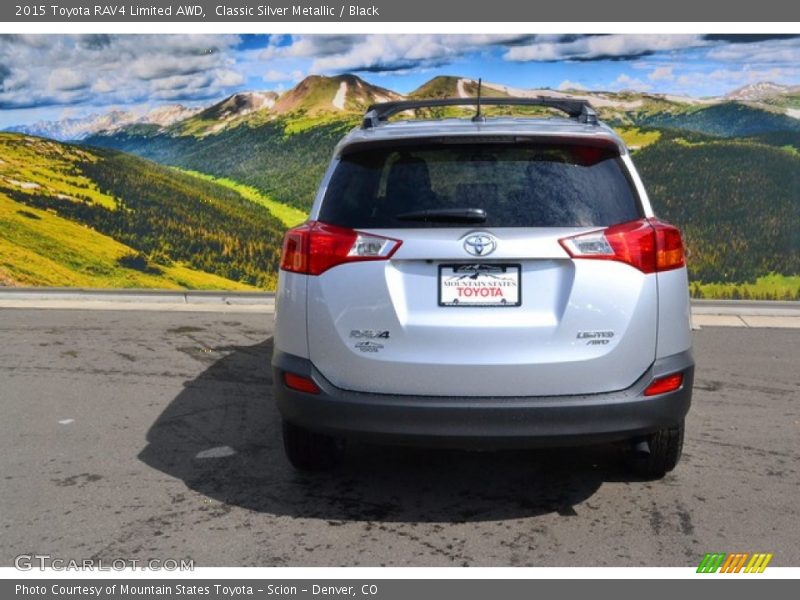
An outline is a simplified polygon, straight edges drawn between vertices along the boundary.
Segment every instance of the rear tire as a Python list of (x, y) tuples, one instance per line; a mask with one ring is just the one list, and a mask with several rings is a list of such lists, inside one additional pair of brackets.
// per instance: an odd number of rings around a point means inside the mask
[(676, 426), (658, 431), (646, 437), (650, 450), (650, 454), (631, 452), (630, 465), (631, 470), (638, 475), (651, 479), (660, 479), (676, 467), (681, 457), (684, 438), (684, 421)]
[(313, 432), (283, 420), (283, 439), (285, 452), (289, 461), (296, 469), (306, 471), (320, 471), (330, 469), (340, 463), (344, 452), (344, 444), (343, 440), (327, 435)]

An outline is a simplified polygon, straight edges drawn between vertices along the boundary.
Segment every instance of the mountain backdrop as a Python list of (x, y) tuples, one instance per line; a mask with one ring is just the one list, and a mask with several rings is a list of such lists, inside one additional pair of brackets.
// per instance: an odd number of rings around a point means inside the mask
[[(17, 127), (0, 136), (0, 241), (0, 282), (13, 285), (92, 285), (186, 287), (274, 286), (283, 229), (304, 218), (337, 140), (359, 122), (368, 104), (405, 97), (350, 74), (333, 77), (310, 76), (283, 94), (267, 91), (240, 92), (207, 107), (165, 106), (144, 114), (116, 112)], [(760, 82), (711, 99), (636, 92), (522, 89), (484, 82), (483, 94), (520, 96), (555, 95), (588, 99), (606, 122), (617, 128), (630, 147), (659, 215), (684, 229), (696, 295), (712, 283), (741, 284), (774, 274), (790, 284), (765, 293), (740, 285), (725, 293), (800, 298), (800, 88)], [(473, 96), (478, 89), (475, 80), (439, 75), (406, 96), (412, 98)], [(105, 249), (104, 259), (93, 262), (95, 250), (65, 249), (90, 238)], [(461, 116), (468, 111), (455, 108), (419, 112), (422, 117)], [(44, 247), (35, 232), (53, 231)], [(506, 108), (495, 107), (488, 114), (503, 114)], [(517, 109), (526, 115), (544, 112)]]

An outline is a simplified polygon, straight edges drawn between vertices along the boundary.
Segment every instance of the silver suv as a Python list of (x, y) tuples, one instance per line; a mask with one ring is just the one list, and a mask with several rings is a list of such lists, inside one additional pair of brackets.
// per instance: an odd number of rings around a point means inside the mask
[[(675, 467), (680, 457), (693, 380), (687, 271), (680, 231), (655, 218), (645, 190), (622, 140), (583, 101), (543, 98), (448, 99), (390, 102), (371, 106), (362, 124), (338, 143), (307, 222), (285, 234), (277, 294), (273, 361), (275, 397), (284, 422), (284, 444), (290, 462), (299, 469), (327, 469), (341, 458), (347, 438), (389, 443), (457, 447), (570, 445), (622, 441), (630, 444), (631, 463), (641, 475), (658, 478)], [(566, 112), (567, 118), (481, 117), (481, 104), (542, 106)], [(414, 109), (477, 104), (476, 117), (388, 121)]]

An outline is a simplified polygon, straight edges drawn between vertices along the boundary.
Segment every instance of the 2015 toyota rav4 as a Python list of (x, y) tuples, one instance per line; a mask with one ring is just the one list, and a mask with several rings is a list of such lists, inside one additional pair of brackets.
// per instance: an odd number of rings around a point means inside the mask
[(391, 121), (388, 117), (414, 108), (474, 103), (471, 98), (373, 105), (362, 125), (339, 142), (307, 222), (285, 234), (276, 304), (274, 392), (282, 418), (285, 448), (291, 462), (300, 469), (322, 469), (338, 462), (346, 439), (355, 438), (391, 443), (464, 447), (564, 445), (628, 440), (637, 450), (633, 464), (640, 473), (657, 478), (675, 467), (680, 457), (693, 380), (687, 275), (680, 231), (657, 219), (623, 141), (598, 119), (587, 102), (551, 98), (483, 100), (483, 104), (533, 104), (565, 111), (568, 118), (460, 118)]

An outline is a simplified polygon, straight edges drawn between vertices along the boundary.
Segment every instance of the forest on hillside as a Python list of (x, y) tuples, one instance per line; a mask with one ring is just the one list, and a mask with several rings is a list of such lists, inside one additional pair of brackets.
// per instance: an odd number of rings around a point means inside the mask
[(336, 144), (357, 122), (350, 117), (339, 120), (324, 120), (319, 124), (294, 132), (291, 128), (293, 121), (280, 119), (256, 126), (243, 125), (201, 137), (163, 134), (140, 136), (123, 133), (112, 136), (96, 136), (85, 141), (89, 144), (113, 148), (138, 155), (154, 161), (233, 180), (256, 188), (265, 194), (287, 204), (308, 211)]
[(692, 143), (676, 139), (659, 141), (636, 153), (634, 158), (644, 180), (656, 212), (662, 218), (679, 226), (684, 234), (689, 254), (690, 279), (704, 281), (746, 282), (769, 273), (800, 274), (800, 236), (796, 225), (800, 222), (800, 154), (790, 149), (734, 140)]
[[(39, 151), (41, 164), (28, 166), (41, 172), (53, 171), (53, 163), (48, 161), (48, 152), (61, 156), (70, 155), (72, 162), (59, 167), (63, 175), (54, 172), (52, 179), (55, 184), (64, 176), (80, 174), (85, 190), (70, 195), (48, 192), (43, 184), (26, 188), (3, 184), (1, 191), (10, 199), (21, 204), (53, 212), (66, 219), (83, 224), (136, 250), (136, 254), (126, 258), (126, 267), (148, 272), (158, 272), (159, 268), (175, 262), (232, 280), (264, 288), (273, 288), (277, 277), (284, 226), (264, 208), (247, 200), (235, 191), (135, 156), (108, 149), (85, 149), (78, 152), (69, 152), (74, 147), (57, 145), (53, 142), (41, 142)], [(15, 146), (29, 151), (30, 138), (4, 139), (4, 152), (15, 153)], [(105, 206), (92, 199), (98, 192), (113, 199), (114, 207)]]

